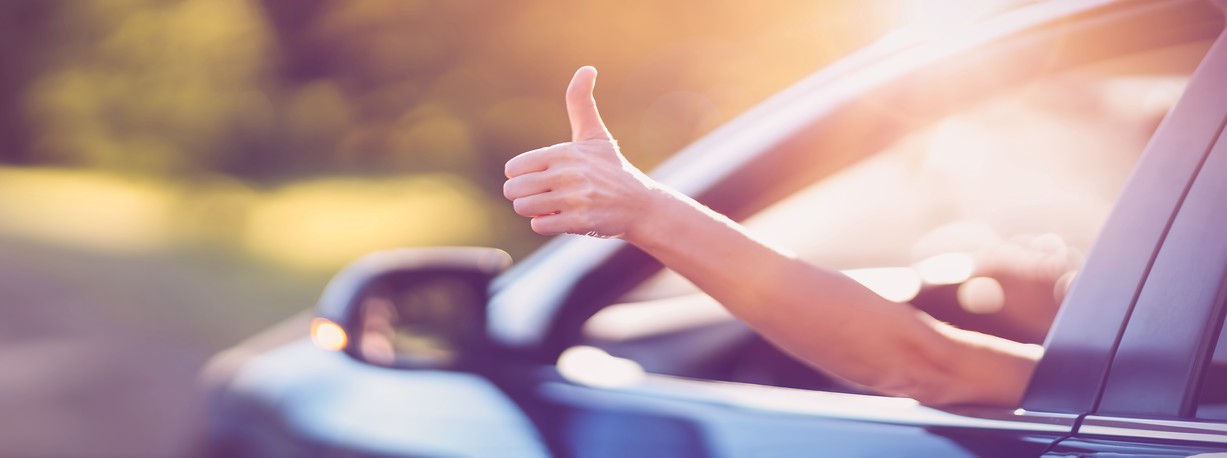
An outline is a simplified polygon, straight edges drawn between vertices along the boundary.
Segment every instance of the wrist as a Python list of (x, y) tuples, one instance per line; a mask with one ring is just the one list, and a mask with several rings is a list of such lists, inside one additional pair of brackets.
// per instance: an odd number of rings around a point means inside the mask
[(688, 228), (685, 222), (692, 212), (697, 211), (699, 204), (690, 198), (671, 189), (661, 186), (652, 186), (648, 191), (646, 197), (636, 209), (637, 214), (632, 218), (622, 237), (626, 241), (648, 252), (653, 252), (664, 246), (675, 244), (679, 237), (683, 237)]

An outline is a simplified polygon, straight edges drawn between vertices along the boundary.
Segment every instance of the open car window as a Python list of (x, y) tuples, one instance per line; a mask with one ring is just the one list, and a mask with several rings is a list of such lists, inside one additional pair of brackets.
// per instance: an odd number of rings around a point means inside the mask
[[(886, 298), (906, 303), (929, 284), (957, 284), (970, 276), (977, 253), (999, 246), (1059, 247), (1072, 263), (1090, 246), (1156, 126), (1179, 97), (1193, 69), (1210, 44), (1206, 42), (1165, 49), (1076, 69), (1008, 91), (926, 125), (870, 158), (778, 202), (744, 221), (751, 231), (779, 247), (822, 266), (843, 270)], [(717, 380), (746, 381), (773, 385), (846, 390), (772, 349), (677, 275), (666, 270), (628, 292), (616, 303), (599, 311), (583, 325), (585, 343), (641, 365), (647, 372)], [(970, 315), (999, 313), (999, 310), (961, 306)], [(1048, 321), (1056, 310), (1037, 310)], [(882, 116), (891, 116), (890, 107), (882, 107)]]

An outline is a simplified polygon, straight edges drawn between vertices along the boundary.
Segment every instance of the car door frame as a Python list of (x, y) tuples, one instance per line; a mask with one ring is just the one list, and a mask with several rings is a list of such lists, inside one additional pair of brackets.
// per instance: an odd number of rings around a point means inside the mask
[[(1046, 353), (1039, 365), (1023, 404), (1028, 409), (1084, 413), (1095, 411), (1123, 332), (1163, 243), (1186, 195), (1221, 128), (1220, 107), (1215, 106), (1217, 68), (1208, 68), (1204, 63), (1192, 76), (1187, 90), (1197, 95), (1185, 95), (1170, 112), (1152, 139), (1090, 252), (1057, 317), (1045, 345)], [(1222, 39), (1211, 48), (1214, 53), (1221, 53)], [(1207, 13), (1222, 21), (1222, 14), (1216, 9)]]
[[(1151, 453), (1156, 449), (1178, 449), (1185, 453), (1204, 450), (1227, 451), (1227, 421), (1196, 418), (1199, 394), (1227, 313), (1227, 219), (1227, 99), (1227, 31), (1215, 43), (1192, 78), (1180, 102), (1157, 131), (1141, 166), (1177, 155), (1195, 159), (1194, 179), (1180, 192), (1178, 210), (1168, 219), (1159, 249), (1147, 269), (1145, 283), (1136, 296), (1103, 383), (1102, 393), (1077, 429), (1077, 438), (1066, 442), (1063, 447), (1118, 451), (1131, 442)], [(1218, 3), (1227, 15), (1227, 1)]]

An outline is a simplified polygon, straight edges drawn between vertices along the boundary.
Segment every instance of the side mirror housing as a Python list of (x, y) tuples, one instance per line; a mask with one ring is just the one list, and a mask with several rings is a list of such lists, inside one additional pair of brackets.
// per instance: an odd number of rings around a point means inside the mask
[(375, 365), (400, 368), (470, 369), (479, 367), (489, 344), (486, 329), (488, 290), (491, 279), (511, 264), (511, 257), (497, 248), (447, 248), (408, 248), (377, 252), (361, 258), (343, 269), (328, 283), (316, 307), (316, 316), (311, 325), (312, 341), (323, 348), (342, 351), (354, 358)]

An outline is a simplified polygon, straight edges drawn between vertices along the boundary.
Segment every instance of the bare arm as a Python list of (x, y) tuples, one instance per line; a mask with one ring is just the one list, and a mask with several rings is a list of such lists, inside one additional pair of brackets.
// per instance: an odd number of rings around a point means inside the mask
[(623, 158), (603, 124), (591, 94), (595, 82), (596, 70), (586, 66), (577, 72), (568, 89), (567, 101), (574, 141), (524, 153), (508, 162), (505, 192), (519, 214), (532, 218), (532, 229), (543, 234), (573, 233), (621, 238), (642, 249), (694, 283), (769, 340), (795, 356), (834, 375), (884, 393), (911, 397), (927, 404), (971, 403), (1010, 406), (1018, 404), (1039, 355), (1035, 347), (947, 326), (908, 305), (887, 301), (844, 275), (808, 264), (762, 243), (728, 219), (646, 177)]

